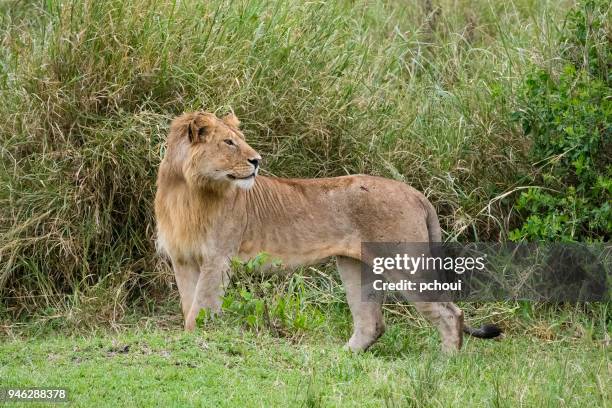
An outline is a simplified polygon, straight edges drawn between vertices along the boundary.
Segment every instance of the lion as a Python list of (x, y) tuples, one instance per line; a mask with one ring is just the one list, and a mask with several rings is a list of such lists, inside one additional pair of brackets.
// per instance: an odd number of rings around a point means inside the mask
[[(402, 182), (366, 175), (355, 175), (331, 178), (307, 179), (289, 179), (259, 176), (261, 157), (245, 140), (238, 118), (232, 113), (222, 118), (207, 112), (191, 112), (177, 117), (171, 123), (165, 156), (159, 166), (155, 204), (158, 248), (170, 258), (179, 292), (185, 330), (194, 331), (197, 316), (202, 308), (213, 314), (221, 312), (222, 298), (230, 277), (230, 259), (236, 257), (245, 260), (264, 252), (279, 260), (288, 268), (319, 263), (335, 257), (353, 320), (353, 333), (345, 346), (358, 353), (367, 349), (385, 332), (381, 301), (363, 301), (361, 294), (361, 242), (441, 242), (441, 231), (435, 209), (423, 194)], [(464, 326), (462, 311), (452, 302), (416, 302), (416, 309), (437, 327), (441, 336), (443, 350), (451, 352), (461, 349), (463, 332), (484, 338), (496, 337), (500, 330), (492, 325), (474, 329)]]

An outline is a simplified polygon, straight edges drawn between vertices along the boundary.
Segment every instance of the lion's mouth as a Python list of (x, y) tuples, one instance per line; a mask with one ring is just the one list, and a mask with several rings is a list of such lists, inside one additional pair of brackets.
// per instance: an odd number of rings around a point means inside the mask
[(253, 173), (245, 177), (239, 177), (229, 174), (228, 173), (228, 178), (232, 179), (233, 180), (244, 180), (248, 179), (253, 178), (255, 177), (255, 173)]

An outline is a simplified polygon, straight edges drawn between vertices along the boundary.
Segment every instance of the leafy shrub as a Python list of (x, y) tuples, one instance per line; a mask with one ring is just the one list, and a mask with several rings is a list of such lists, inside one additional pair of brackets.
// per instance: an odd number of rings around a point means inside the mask
[[(282, 275), (265, 273), (263, 265), (270, 264), (273, 269), (278, 266), (276, 261), (269, 262), (269, 254), (261, 253), (244, 263), (234, 258), (232, 262), (233, 275), (231, 284), (223, 299), (222, 307), (223, 313), (249, 329), (257, 331), (266, 330), (279, 337), (300, 337), (304, 332), (314, 329), (324, 322), (324, 318), (319, 308), (310, 303), (305, 294), (306, 290), (303, 277), (295, 274), (288, 279)], [(209, 318), (208, 313), (202, 309), (195, 323), (199, 326), (204, 325)]]
[(612, 128), (612, 111), (609, 63), (612, 52), (608, 39), (609, 25), (606, 19), (608, 6), (606, 1), (588, 0), (569, 13), (562, 39), (562, 71), (556, 76), (552, 69), (538, 68), (528, 76), (523, 86), (522, 107), (517, 113), (525, 133), (533, 137), (532, 158), (535, 166), (541, 165), (539, 176), (542, 182), (542, 188), (531, 188), (521, 194), (516, 205), (525, 218), (523, 224), (511, 233), (511, 239), (558, 240), (566, 241), (583, 240), (609, 240), (612, 229)]

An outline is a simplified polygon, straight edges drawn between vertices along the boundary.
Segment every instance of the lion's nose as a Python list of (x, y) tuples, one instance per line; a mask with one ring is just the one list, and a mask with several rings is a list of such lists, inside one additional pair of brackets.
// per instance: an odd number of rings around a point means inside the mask
[(248, 159), (248, 162), (252, 164), (255, 168), (256, 170), (259, 164), (260, 158), (251, 158), (253, 159)]

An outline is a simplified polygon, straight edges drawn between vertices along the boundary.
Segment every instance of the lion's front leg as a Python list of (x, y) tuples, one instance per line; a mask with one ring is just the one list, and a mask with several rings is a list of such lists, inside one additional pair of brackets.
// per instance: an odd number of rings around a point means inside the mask
[(201, 267), (195, 290), (192, 304), (189, 312), (186, 316), (185, 323), (185, 330), (190, 331), (195, 330), (196, 320), (199, 313), (202, 308), (212, 314), (217, 314), (221, 312), (222, 298), (229, 283), (229, 273), (230, 269), (227, 262), (214, 262)]
[(199, 266), (195, 261), (178, 259), (176, 260), (173, 259), (172, 263), (176, 282), (178, 287), (183, 315), (185, 319), (187, 318), (192, 306), (199, 276)]

